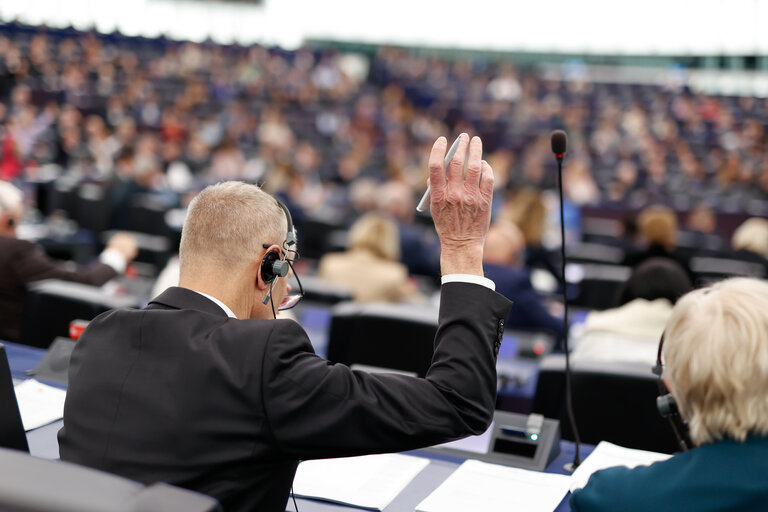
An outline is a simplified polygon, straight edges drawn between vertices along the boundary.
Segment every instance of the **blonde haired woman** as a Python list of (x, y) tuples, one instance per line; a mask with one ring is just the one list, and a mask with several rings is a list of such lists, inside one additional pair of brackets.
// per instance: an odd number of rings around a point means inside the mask
[(687, 294), (678, 301), (667, 324), (663, 349), (664, 379), (675, 400), (681, 416), (688, 426), (690, 438), (695, 448), (665, 461), (633, 469), (613, 468), (594, 473), (584, 489), (575, 491), (571, 500), (572, 511), (738, 511), (768, 510), (768, 352), (768, 282), (749, 278), (734, 278)]
[(409, 279), (406, 267), (398, 261), (400, 254), (398, 227), (392, 220), (372, 212), (360, 218), (350, 229), (348, 245), (348, 250), (342, 253), (333, 253), (324, 255), (319, 262), (318, 277), (349, 288), (352, 292), (354, 300), (361, 302), (385, 301), (392, 302), (416, 296), (416, 287)]

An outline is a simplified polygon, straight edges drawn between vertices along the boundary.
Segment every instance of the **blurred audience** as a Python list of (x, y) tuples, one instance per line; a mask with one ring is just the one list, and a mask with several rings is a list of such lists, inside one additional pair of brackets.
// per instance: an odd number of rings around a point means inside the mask
[(400, 250), (397, 226), (392, 220), (374, 213), (368, 213), (355, 222), (349, 231), (348, 250), (341, 253), (328, 253), (319, 260), (317, 276), (330, 282), (345, 286), (351, 290), (354, 300), (360, 302), (371, 302), (380, 301), (391, 302), (418, 298), (417, 287), (409, 278), (407, 268), (399, 262)]
[(18, 341), (24, 297), (28, 283), (44, 279), (59, 279), (99, 286), (126, 270), (126, 265), (137, 255), (137, 244), (133, 237), (124, 233), (119, 233), (113, 236), (99, 257), (99, 261), (85, 267), (78, 268), (52, 259), (45, 254), (41, 248), (29, 242), (16, 238), (16, 228), (23, 214), (23, 203), (21, 191), (8, 182), (0, 181), (0, 339), (11, 341)]

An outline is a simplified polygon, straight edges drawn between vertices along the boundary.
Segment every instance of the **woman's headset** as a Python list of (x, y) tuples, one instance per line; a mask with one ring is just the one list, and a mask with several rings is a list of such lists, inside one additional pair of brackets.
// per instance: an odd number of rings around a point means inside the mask
[(678, 441), (681, 451), (687, 451), (691, 445), (687, 437), (687, 428), (681, 416), (674, 396), (669, 392), (663, 379), (663, 373), (664, 369), (662, 361), (662, 353), (665, 336), (664, 331), (661, 336), (658, 348), (656, 363), (652, 370), (657, 377), (657, 383), (659, 391), (659, 395), (657, 398), (657, 408), (661, 416), (667, 418)]

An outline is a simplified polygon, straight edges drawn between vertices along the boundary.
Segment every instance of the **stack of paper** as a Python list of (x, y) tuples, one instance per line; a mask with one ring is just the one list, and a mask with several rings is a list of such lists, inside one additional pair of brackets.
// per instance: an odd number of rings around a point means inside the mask
[(382, 510), (390, 504), (416, 476), (421, 471), (430, 463), (427, 459), (397, 454), (383, 454), (358, 457), (305, 461), (300, 463), (293, 483), (294, 494), (298, 496), (323, 500), (377, 510)]
[(568, 491), (570, 477), (563, 475), (544, 473), (486, 463), (474, 460), (467, 460), (453, 473), (431, 494), (417, 506), (416, 512), (464, 512), (472, 510), (517, 510), (531, 512), (552, 512), (562, 500)]
[(33, 379), (29, 379), (15, 386), (15, 393), (25, 432), (61, 419), (63, 414), (66, 391), (43, 384)]
[(666, 454), (626, 448), (604, 441), (599, 443), (593, 451), (574, 472), (571, 477), (570, 490), (572, 491), (584, 487), (593, 473), (599, 470), (616, 466), (625, 466), (631, 468), (641, 465), (648, 465), (658, 461), (665, 460), (672, 456)]

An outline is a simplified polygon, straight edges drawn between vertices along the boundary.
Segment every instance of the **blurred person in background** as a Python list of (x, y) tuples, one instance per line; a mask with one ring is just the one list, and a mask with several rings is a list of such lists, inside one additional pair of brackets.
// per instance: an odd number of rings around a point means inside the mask
[(137, 255), (137, 244), (132, 236), (122, 233), (115, 234), (97, 260), (87, 267), (73, 268), (66, 263), (54, 260), (47, 256), (40, 247), (27, 241), (16, 238), (16, 229), (22, 217), (23, 211), (22, 192), (8, 182), (0, 181), (0, 339), (10, 341), (18, 341), (24, 296), (28, 283), (44, 279), (58, 279), (99, 286), (123, 272), (127, 264)]
[(519, 228), (525, 240), (525, 252), (524, 263), (527, 268), (542, 268), (548, 271), (561, 284), (561, 273), (555, 262), (553, 253), (543, 246), (543, 241), (548, 212), (543, 200), (541, 191), (533, 188), (523, 188), (512, 195), (506, 202), (500, 214), (499, 219), (513, 224)]
[(758, 279), (736, 278), (719, 282), (709, 287), (690, 292), (677, 302), (665, 330), (662, 353), (664, 382), (674, 398), (677, 410), (687, 425), (693, 449), (647, 466), (610, 468), (594, 473), (584, 488), (573, 492), (570, 503), (573, 512), (643, 511), (666, 512), (685, 510), (704, 512), (721, 512), (765, 510), (768, 498), (768, 414), (768, 283)]
[(620, 293), (617, 302), (617, 307), (603, 311), (593, 311), (588, 314), (575, 344), (573, 352), (574, 360), (620, 361), (654, 364), (657, 356), (658, 341), (671, 314), (673, 306), (681, 296), (693, 289), (691, 281), (686, 271), (675, 261), (665, 258), (650, 258), (635, 267)]
[(393, 302), (418, 297), (416, 285), (409, 279), (407, 268), (399, 262), (400, 250), (397, 227), (392, 220), (375, 213), (369, 213), (362, 217), (351, 226), (349, 234), (348, 250), (341, 253), (328, 253), (319, 260), (317, 276), (323, 279), (347, 287), (352, 291), (353, 299), (359, 302), (371, 302), (378, 301)]
[(768, 277), (768, 219), (754, 217), (748, 219), (735, 230), (731, 242), (731, 246), (733, 250), (732, 256), (740, 260), (761, 264), (764, 269), (763, 277)]
[[(723, 240), (717, 233), (717, 218), (714, 211), (710, 207), (704, 203), (699, 203), (690, 211), (686, 217), (685, 226), (687, 231), (681, 235), (685, 234), (686, 242), (685, 246), (691, 248), (698, 250), (718, 251), (723, 248)], [(682, 239), (679, 244), (682, 245)]]
[(674, 211), (665, 206), (655, 205), (642, 210), (638, 216), (637, 221), (638, 232), (645, 246), (640, 249), (627, 253), (622, 264), (633, 268), (650, 258), (666, 258), (676, 262), (685, 269), (692, 281), (693, 279), (687, 259), (676, 250), (676, 240), (678, 232), (677, 218)]
[(563, 339), (565, 332), (562, 319), (550, 314), (533, 288), (529, 273), (523, 266), (525, 247), (525, 239), (519, 228), (513, 224), (501, 221), (492, 225), (486, 237), (483, 261), (486, 277), (495, 282), (497, 292), (512, 300), (514, 305), (507, 320), (507, 328), (519, 328), (533, 330), (544, 330), (554, 335), (559, 340)]
[(430, 276), (435, 276), (439, 274), (439, 242), (433, 231), (422, 227), (415, 223), (415, 205), (412, 189), (402, 181), (388, 181), (380, 190), (379, 198), (379, 208), (394, 219), (397, 225), (400, 247), (400, 260), (408, 269), (409, 273)]

